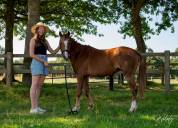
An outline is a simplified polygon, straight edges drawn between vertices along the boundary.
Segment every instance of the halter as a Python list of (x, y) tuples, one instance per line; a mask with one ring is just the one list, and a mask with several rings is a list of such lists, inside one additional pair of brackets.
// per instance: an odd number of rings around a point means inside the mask
[[(66, 60), (70, 59), (70, 55), (69, 52), (70, 46), (68, 42), (67, 49), (61, 51), (62, 53), (63, 58)], [(69, 54), (68, 55), (68, 58), (66, 58), (65, 53)]]
[[(62, 50), (62, 55), (65, 60), (68, 60), (70, 57), (69, 50)], [(65, 54), (64, 56), (65, 52), (67, 52), (68, 56), (68, 58), (66, 58)]]

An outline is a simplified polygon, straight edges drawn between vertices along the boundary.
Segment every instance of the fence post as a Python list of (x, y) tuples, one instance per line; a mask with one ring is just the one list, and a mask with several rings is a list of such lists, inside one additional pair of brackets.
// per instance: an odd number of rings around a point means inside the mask
[(170, 52), (171, 51), (167, 50), (165, 52), (165, 63), (164, 67), (165, 77), (165, 90), (167, 94), (170, 90)]
[(12, 53), (11, 52), (7, 52), (6, 56), (7, 60), (6, 67), (6, 85), (11, 86), (12, 84), (12, 68), (13, 60)]
[(53, 84), (53, 72), (52, 74), (52, 86)]

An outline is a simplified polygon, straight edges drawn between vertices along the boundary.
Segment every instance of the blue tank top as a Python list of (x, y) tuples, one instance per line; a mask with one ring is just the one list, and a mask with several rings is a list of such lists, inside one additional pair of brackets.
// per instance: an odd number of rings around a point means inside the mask
[(39, 42), (35, 45), (34, 54), (36, 54), (47, 55), (47, 49), (44, 43), (40, 42)]

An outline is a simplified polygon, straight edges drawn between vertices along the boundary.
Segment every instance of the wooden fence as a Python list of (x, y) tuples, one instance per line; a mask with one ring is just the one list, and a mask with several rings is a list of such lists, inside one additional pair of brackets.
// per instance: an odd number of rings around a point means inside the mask
[[(19, 74), (30, 73), (30, 68), (26, 69), (23, 64), (21, 65), (19, 69), (14, 70), (12, 65), (14, 65), (13, 62), (13, 58), (22, 57), (22, 58), (26, 57), (30, 57), (28, 55), (20, 54), (13, 54), (9, 52), (7, 54), (1, 55), (0, 54), (0, 58), (6, 58), (7, 60), (6, 68), (2, 68), (0, 69), (0, 73), (6, 73), (6, 85), (11, 85), (12, 83), (12, 79), (11, 81), (12, 76), (12, 72), (13, 70), (14, 74)], [(148, 53), (142, 54), (142, 56), (147, 57), (156, 57), (154, 56), (164, 57), (164, 77), (165, 91), (168, 92), (169, 92), (170, 88), (170, 57), (173, 56), (178, 56), (178, 53), (172, 53), (168, 50), (163, 53)], [(64, 72), (65, 71), (57, 70), (49, 70), (49, 73), (52, 74), (57, 74), (55, 73), (60, 74)], [(48, 57), (60, 57), (62, 56), (58, 54), (56, 55), (48, 55)], [(56, 64), (52, 64), (49, 66), (63, 66), (63, 64), (59, 64), (60, 63)]]
[[(6, 53), (8, 54), (0, 55), (0, 58), (6, 58), (7, 60), (7, 61), (6, 65), (4, 64), (3, 63), (3, 68), (1, 65), (0, 72), (1, 74), (4, 73), (6, 74), (6, 85), (12, 85), (12, 78), (11, 80), (13, 73), (16, 74), (22, 74), (31, 73), (30, 71), (30, 67), (25, 67), (25, 65), (21, 63), (22, 64), (14, 64), (13, 62), (13, 58), (25, 58), (29, 57), (29, 55), (19, 54), (13, 54), (10, 52)], [(62, 70), (52, 70), (52, 68), (49, 68), (49, 74), (64, 74), (64, 71)], [(64, 66), (65, 63), (51, 63), (50, 62), (49, 67), (60, 66)], [(52, 57), (61, 57), (61, 55), (58, 54), (54, 55), (46, 55), (51, 58)], [(66, 64), (67, 66), (71, 66), (67, 63)], [(18, 66), (18, 68), (13, 68), (16, 66)], [(67, 72), (68, 74), (70, 73), (68, 72)], [(4, 67), (6, 66), (6, 68)]]

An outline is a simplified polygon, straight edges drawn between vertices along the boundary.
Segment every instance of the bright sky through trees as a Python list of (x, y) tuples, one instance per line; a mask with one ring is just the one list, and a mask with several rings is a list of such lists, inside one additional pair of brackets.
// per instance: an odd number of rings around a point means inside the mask
[[(117, 26), (112, 24), (113, 25), (101, 25), (97, 28), (99, 32), (104, 34), (104, 36), (102, 37), (98, 37), (91, 35), (84, 35), (83, 38), (86, 41), (84, 42), (79, 41), (80, 43), (92, 46), (96, 48), (103, 49), (115, 47), (120, 46), (127, 46), (132, 48), (136, 48), (136, 44), (134, 39), (133, 38), (129, 38), (123, 39), (123, 36), (116, 31), (118, 30)], [(175, 28), (175, 32), (173, 33), (170, 32), (170, 30), (164, 31), (162, 31), (160, 35), (155, 35), (151, 37), (151, 39), (145, 41), (147, 46), (152, 49), (155, 51), (153, 52), (164, 52), (165, 50), (169, 50), (172, 52), (174, 52), (177, 47), (178, 49), (178, 22), (176, 22), (175, 24), (174, 22)], [(16, 36), (14, 39), (14, 53), (19, 54), (23, 54), (24, 52), (24, 40), (18, 40)], [(55, 38), (51, 36), (47, 37), (47, 39), (50, 43), (53, 48), (57, 47), (59, 40), (59, 38)], [(0, 40), (0, 45), (3, 46), (4, 46), (4, 40)]]

